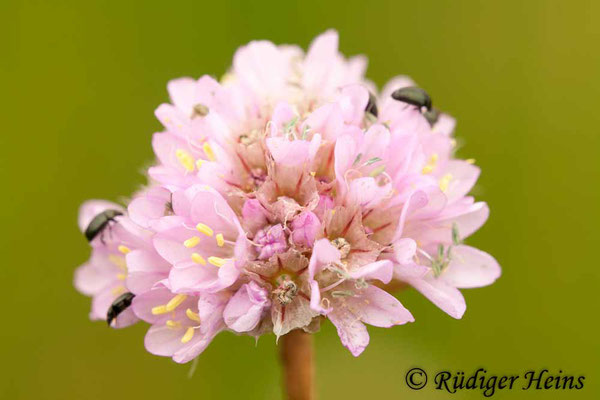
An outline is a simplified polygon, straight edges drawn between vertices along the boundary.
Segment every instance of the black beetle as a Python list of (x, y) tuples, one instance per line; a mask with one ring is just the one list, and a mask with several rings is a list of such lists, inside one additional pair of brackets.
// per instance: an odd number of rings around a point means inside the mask
[(429, 123), (432, 128), (437, 122), (439, 118), (440, 113), (438, 109), (434, 108), (431, 108), (433, 109), (424, 112), (423, 115)]
[(378, 116), (378, 110), (376, 102), (376, 97), (371, 93), (369, 93), (369, 99), (365, 109), (365, 112), (367, 112), (371, 114), (376, 117)]
[(120, 210), (108, 209), (97, 215), (93, 218), (87, 227), (84, 234), (88, 241), (92, 241), (96, 236), (102, 232), (111, 221), (114, 221), (114, 218), (123, 214)]
[(424, 107), (430, 112), (432, 108), (432, 102), (430, 97), (425, 90), (417, 87), (405, 87), (395, 90), (392, 94), (392, 98), (396, 100), (410, 104), (416, 106), (420, 108)]
[(132, 301), (135, 296), (132, 292), (126, 292), (121, 295), (114, 300), (108, 310), (107, 315), (107, 322), (110, 327), (112, 322), (119, 314), (125, 310), (131, 305)]

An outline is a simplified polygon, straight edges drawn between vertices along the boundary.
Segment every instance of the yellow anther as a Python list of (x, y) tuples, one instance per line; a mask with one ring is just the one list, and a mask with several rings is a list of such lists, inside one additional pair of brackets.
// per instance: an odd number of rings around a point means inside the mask
[(215, 161), (216, 158), (214, 153), (213, 150), (208, 142), (205, 142), (203, 145), (203, 149), (209, 161)]
[(475, 159), (471, 158), (470, 159), (466, 159), (465, 162), (469, 164), (473, 164), (477, 161)]
[(159, 315), (167, 313), (168, 311), (165, 305), (158, 305), (160, 306), (153, 307), (151, 311), (153, 315)]
[(197, 322), (201, 322), (199, 315), (188, 308), (186, 311), (186, 315), (189, 319)]
[(223, 247), (225, 242), (224, 239), (223, 234), (220, 233), (216, 235), (216, 238), (217, 244), (219, 247)]
[(181, 343), (185, 343), (184, 344), (188, 342), (193, 338), (194, 334), (194, 329), (193, 327), (189, 327), (181, 339)]
[(177, 321), (169, 320), (167, 320), (165, 324), (170, 328), (177, 328), (181, 326), (181, 323)]
[(196, 168), (199, 169), (200, 169), (203, 164), (206, 161), (202, 159), (198, 159), (196, 162)]
[(169, 301), (166, 305), (166, 310), (170, 312), (171, 311), (175, 310), (187, 297), (187, 295), (183, 294), (178, 294)]
[(456, 147), (457, 143), (456, 139), (452, 138), (454, 139), (451, 139), (450, 143), (452, 147)]
[(207, 236), (212, 237), (213, 235), (213, 231), (210, 227), (205, 224), (201, 223), (199, 223), (196, 225), (196, 229)]
[(122, 281), (126, 280), (127, 275), (122, 273), (118, 273), (120, 274), (117, 274), (117, 279), (120, 280), (124, 280)]
[(192, 248), (196, 246), (197, 246), (200, 241), (200, 239), (198, 236), (194, 236), (184, 241), (183, 243), (186, 248)]
[(196, 253), (192, 253), (191, 257), (194, 262), (198, 264), (205, 265), (206, 265), (206, 261), (200, 254)]
[(181, 164), (187, 171), (192, 172), (194, 169), (195, 160), (194, 159), (188, 152), (182, 149), (177, 149), (175, 153), (178, 160)]
[(422, 172), (424, 174), (428, 174), (432, 172), (434, 168), (434, 167), (430, 165), (427, 165), (423, 167)]
[(125, 287), (121, 285), (112, 289), (111, 291), (114, 296), (120, 295), (120, 294), (125, 292)]
[(440, 189), (444, 192), (446, 192), (448, 188), (450, 182), (453, 178), (453, 175), (449, 173), (447, 173), (440, 179), (439, 184)]
[(219, 257), (213, 256), (212, 256), (208, 258), (208, 262), (217, 267), (220, 267), (224, 265), (226, 261), (225, 259)]
[(331, 210), (331, 215), (333, 216), (336, 212), (336, 210), (334, 209)]
[(316, 173), (317, 172), (313, 171), (309, 173), (311, 174), (310, 175), (314, 177), (316, 174)]
[(126, 254), (130, 252), (131, 250), (127, 247), (123, 245), (119, 245), (121, 246), (118, 246), (118, 250), (123, 254)]
[(424, 174), (428, 174), (432, 172), (435, 168), (437, 164), (438, 158), (438, 153), (433, 153), (428, 163), (423, 167), (422, 172)]

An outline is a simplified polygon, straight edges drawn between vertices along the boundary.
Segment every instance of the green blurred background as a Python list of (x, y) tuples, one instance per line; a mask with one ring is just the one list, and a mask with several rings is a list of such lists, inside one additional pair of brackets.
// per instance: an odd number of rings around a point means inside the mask
[[(503, 391), (494, 398), (599, 398), (600, 351), (598, 322), (600, 165), (600, 78), (600, 1), (339, 1), (208, 2), (194, 1), (4, 1), (0, 2), (0, 118), (0, 183), (2, 307), (0, 393), (2, 399), (129, 399), (133, 398), (240, 399), (280, 399), (277, 351), (273, 336), (261, 338), (256, 347), (252, 338), (221, 334), (201, 357), (194, 378), (187, 379), (188, 368), (149, 354), (143, 349), (144, 324), (118, 332), (87, 320), (90, 302), (72, 288), (72, 271), (88, 257), (89, 248), (76, 226), (77, 207), (88, 198), (120, 199), (143, 184), (142, 167), (152, 161), (150, 135), (161, 128), (152, 113), (166, 98), (166, 81), (181, 76), (222, 75), (237, 47), (255, 38), (307, 46), (314, 36), (332, 26), (340, 31), (342, 52), (349, 54), (365, 53), (370, 58), (368, 77), (380, 85), (396, 74), (408, 74), (431, 93), (437, 105), (458, 118), (457, 136), (464, 142), (459, 155), (476, 158), (483, 171), (476, 194), (491, 205), (491, 220), (468, 242), (491, 252), (503, 265), (503, 276), (492, 288), (464, 291), (469, 306), (463, 320), (453, 320), (412, 290), (399, 296), (416, 317), (417, 323), (391, 329), (371, 329), (371, 346), (356, 360), (341, 345), (334, 330), (328, 323), (316, 337), (318, 391), (321, 399), (402, 398), (443, 399), (451, 396), (430, 387), (414, 393), (404, 385), (404, 373), (416, 365), (432, 374), (441, 369), (472, 371), (481, 366), (493, 373), (523, 374), (524, 370), (545, 368), (587, 377), (581, 391)], [(459, 392), (455, 398), (482, 398), (480, 390)]]

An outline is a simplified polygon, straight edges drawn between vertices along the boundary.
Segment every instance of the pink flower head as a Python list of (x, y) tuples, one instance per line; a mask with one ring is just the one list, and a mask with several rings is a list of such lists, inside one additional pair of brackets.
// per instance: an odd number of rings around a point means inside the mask
[(453, 118), (436, 111), (399, 101), (391, 96), (397, 89), (416, 85), (406, 77), (393, 78), (377, 96), (376, 89), (364, 77), (365, 57), (344, 58), (338, 51), (338, 34), (330, 30), (315, 39), (306, 53), (296, 46), (279, 46), (267, 41), (254, 41), (236, 51), (231, 69), (220, 82), (210, 77), (176, 79), (167, 85), (171, 103), (160, 105), (155, 114), (165, 128), (153, 136), (152, 145), (158, 162), (147, 170), (153, 184), (135, 194), (127, 210), (107, 202), (86, 202), (80, 213), (80, 228), (84, 231), (94, 217), (107, 208), (122, 212), (104, 228), (102, 239), (92, 241), (92, 258), (76, 272), (75, 287), (93, 298), (91, 319), (104, 319), (117, 295), (128, 292), (135, 296), (130, 307), (120, 311), (113, 326), (122, 327), (141, 319), (151, 325), (145, 340), (147, 351), (185, 363), (200, 354), (220, 331), (226, 330), (258, 337), (271, 331), (278, 337), (296, 329), (316, 333), (322, 320), (329, 319), (336, 327), (342, 343), (357, 357), (370, 342), (366, 326), (389, 327), (414, 321), (412, 314), (387, 290), (395, 283), (409, 284), (453, 317), (461, 318), (466, 306), (459, 289), (489, 285), (500, 276), (500, 267), (490, 255), (462, 243), (488, 219), (488, 206), (468, 196), (480, 172), (471, 160), (454, 159)]

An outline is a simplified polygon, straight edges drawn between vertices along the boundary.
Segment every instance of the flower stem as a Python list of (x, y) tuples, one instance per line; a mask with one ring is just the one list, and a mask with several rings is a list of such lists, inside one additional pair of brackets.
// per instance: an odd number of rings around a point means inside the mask
[(298, 329), (296, 329), (283, 336), (281, 340), (280, 354), (283, 371), (284, 387), (284, 398), (288, 400), (315, 400), (314, 387), (314, 360), (313, 339), (312, 335)]

